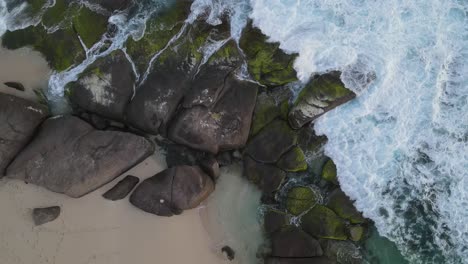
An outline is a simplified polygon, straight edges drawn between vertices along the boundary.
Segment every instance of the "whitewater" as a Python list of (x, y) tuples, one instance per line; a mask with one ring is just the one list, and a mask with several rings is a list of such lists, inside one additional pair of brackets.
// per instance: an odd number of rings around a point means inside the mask
[[(346, 86), (359, 94), (355, 100), (324, 115), (315, 124), (316, 133), (327, 135), (329, 140), (325, 148), (326, 152), (336, 163), (341, 187), (355, 202), (357, 208), (374, 221), (379, 233), (394, 241), (410, 263), (468, 263), (468, 57), (468, 2), (464, 0), (346, 0), (195, 0), (186, 23), (191, 23), (196, 18), (207, 14), (206, 21), (214, 25), (219, 24), (223, 15), (230, 17), (232, 38), (237, 40), (249, 19), (285, 51), (299, 54), (295, 64), (299, 79), (305, 83), (313, 74), (336, 70), (342, 71), (342, 79)], [(116, 14), (109, 19), (119, 29), (115, 35), (105, 37), (93, 47), (87, 47), (87, 58), (82, 64), (52, 76), (49, 83), (49, 94), (62, 97), (64, 84), (74, 80), (92, 62), (116, 49), (124, 49), (124, 43), (130, 37), (137, 39), (144, 33), (145, 22), (151, 14), (171, 1), (140, 1), (140, 11), (130, 18), (125, 14)], [(23, 20), (21, 12), (25, 7), (24, 1), (0, 0), (0, 37), (6, 29), (12, 30), (39, 23), (37, 18)], [(100, 48), (107, 41), (113, 42), (111, 47), (103, 53)], [(369, 75), (376, 79), (368, 86)]]

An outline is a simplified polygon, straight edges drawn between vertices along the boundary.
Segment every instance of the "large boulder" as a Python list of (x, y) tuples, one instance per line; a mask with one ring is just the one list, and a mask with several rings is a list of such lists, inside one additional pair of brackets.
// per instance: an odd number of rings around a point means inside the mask
[(187, 166), (183, 165), (167, 169), (147, 179), (140, 184), (132, 194), (129, 201), (138, 208), (146, 212), (162, 216), (171, 216), (175, 214), (179, 214), (184, 210), (192, 209), (196, 207), (211, 194), (214, 189), (214, 184), (210, 177), (203, 172), (198, 166)]
[(324, 206), (320, 205), (316, 205), (310, 210), (302, 217), (301, 222), (302, 227), (306, 232), (315, 237), (320, 238), (324, 238), (338, 240), (346, 240), (347, 238), (344, 221), (340, 218), (330, 209)]
[(328, 199), (327, 206), (335, 212), (339, 216), (350, 221), (351, 223), (356, 224), (360, 224), (366, 222), (366, 219), (362, 215), (355, 207), (349, 197), (340, 189), (336, 189), (330, 194)]
[(154, 149), (152, 143), (142, 137), (128, 133), (113, 131), (97, 131), (92, 126), (78, 118), (71, 116), (63, 116), (46, 120), (42, 125), (38, 134), (33, 140), (15, 159), (7, 169), (7, 177), (21, 180), (44, 187), (52, 191), (65, 194), (75, 198), (80, 197), (92, 191), (109, 182), (141, 161), (152, 153)]
[(307, 170), (307, 166), (308, 166), (305, 155), (301, 148), (296, 146), (286, 153), (281, 157), (277, 164), (278, 167), (286, 171), (291, 172), (298, 172)]
[(318, 241), (300, 229), (299, 228), (290, 226), (272, 235), (272, 251), (271, 255), (274, 257), (293, 258), (300, 258), (315, 257), (322, 256), (323, 252), (321, 247)]
[(313, 207), (319, 200), (318, 193), (317, 195), (315, 191), (308, 187), (302, 186), (297, 186), (292, 188), (287, 192), (286, 205), (287, 208), (290, 213), (297, 216)]
[(278, 191), (286, 176), (285, 172), (275, 166), (267, 164), (260, 163), (247, 156), (244, 159), (244, 174), (247, 178), (251, 182), (255, 184), (262, 190), (263, 196), (263, 201), (272, 201), (274, 197), (276, 192)]
[(289, 122), (294, 129), (298, 129), (317, 118), (326, 112), (338, 106), (347, 102), (355, 97), (355, 93), (345, 87), (340, 78), (340, 72), (332, 72), (322, 75), (314, 76), (302, 90), (289, 114)]
[(7, 166), (19, 152), (29, 141), (42, 121), (47, 117), (48, 113), (47, 108), (39, 104), (20, 98), (10, 95), (0, 93), (0, 177), (2, 177)]
[(69, 96), (72, 103), (76, 104), (80, 109), (97, 114), (104, 117), (121, 121), (124, 117), (125, 108), (130, 101), (134, 91), (134, 87), (135, 77), (130, 63), (123, 52), (119, 50), (114, 52), (108, 56), (99, 59), (91, 65), (80, 75), (78, 80), (70, 85)]
[(284, 154), (295, 146), (297, 142), (297, 134), (289, 127), (287, 123), (281, 120), (275, 120), (259, 132), (249, 143), (246, 149), (247, 154), (257, 161), (267, 163), (276, 163), (281, 157)]
[(240, 41), (240, 46), (246, 55), (249, 72), (255, 80), (266, 86), (280, 86), (297, 80), (293, 64), (297, 54), (291, 55), (287, 54), (279, 48), (279, 43), (272, 43), (268, 42), (268, 38), (258, 29), (249, 24), (243, 31)]
[(223, 150), (237, 149), (243, 147), (246, 143), (248, 138), (253, 110), (255, 105), (255, 101), (257, 92), (257, 85), (247, 81), (239, 80), (231, 74), (225, 81), (223, 86), (224, 94), (212, 107), (207, 107), (202, 105), (182, 110), (173, 121), (169, 131), (169, 138), (178, 143), (197, 149), (213, 153), (215, 154)]

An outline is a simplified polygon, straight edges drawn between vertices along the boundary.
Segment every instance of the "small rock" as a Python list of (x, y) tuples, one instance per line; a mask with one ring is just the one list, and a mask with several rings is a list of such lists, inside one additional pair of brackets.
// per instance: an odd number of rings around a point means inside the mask
[(58, 218), (61, 212), (61, 208), (58, 206), (51, 206), (53, 207), (39, 208), (34, 208), (32, 213), (33, 215), (33, 219), (36, 226), (42, 225), (49, 222), (53, 221)]
[(116, 200), (120, 200), (126, 197), (133, 189), (138, 183), (139, 182), (139, 178), (134, 176), (128, 175), (122, 180), (117, 183), (114, 187), (103, 194), (103, 197), (109, 200), (116, 201)]
[(281, 120), (275, 120), (260, 131), (249, 143), (245, 151), (254, 159), (260, 162), (269, 163), (274, 163), (278, 161), (281, 157), (284, 154), (292, 148), (297, 142), (297, 134), (291, 129), (287, 123)]
[(281, 157), (277, 164), (278, 167), (286, 171), (291, 172), (298, 172), (307, 170), (307, 166), (308, 166), (304, 153), (301, 148), (300, 148), (296, 146)]
[(358, 225), (354, 225), (349, 227), (349, 232), (350, 238), (351, 240), (356, 242), (361, 241), (363, 237), (365, 232), (365, 228), (362, 226)]
[(235, 252), (232, 248), (228, 246), (224, 246), (221, 250), (224, 254), (226, 254), (227, 259), (230, 261), (234, 260), (235, 256)]
[(21, 83), (17, 82), (4, 82), (4, 86), (5, 85), (8, 87), (21, 91), (25, 91), (25, 87)]

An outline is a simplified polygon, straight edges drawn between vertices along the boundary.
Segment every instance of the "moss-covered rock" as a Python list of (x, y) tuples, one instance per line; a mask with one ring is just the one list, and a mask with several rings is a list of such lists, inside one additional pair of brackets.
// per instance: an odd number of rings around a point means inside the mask
[(245, 151), (253, 158), (258, 161), (266, 163), (275, 163), (280, 159), (282, 155), (294, 147), (297, 142), (297, 135), (289, 126), (285, 121), (279, 120), (275, 120), (260, 131), (249, 143)]
[(313, 207), (317, 202), (318, 198), (316, 193), (312, 189), (308, 187), (298, 186), (299, 187), (294, 187), (289, 190), (287, 194), (286, 207), (290, 213), (297, 216)]
[(135, 40), (130, 37), (126, 44), (127, 52), (133, 60), (139, 72), (143, 72), (147, 67), (149, 62), (153, 55), (160, 51), (168, 44), (169, 40), (175, 36), (181, 29), (185, 20), (188, 16), (190, 12), (190, 1), (176, 1), (160, 12), (155, 13), (146, 23), (146, 30), (144, 35), (141, 39)]
[(301, 148), (296, 146), (281, 157), (277, 164), (278, 167), (286, 171), (293, 172), (297, 172), (306, 170), (308, 165), (307, 164), (306, 159), (304, 153)]
[(4, 34), (2, 41), (3, 46), (9, 49), (16, 49), (27, 46), (31, 47), (43, 54), (51, 67), (52, 68), (58, 71), (62, 71), (85, 58), (85, 55), (78, 38), (74, 31), (70, 28), (57, 30), (49, 35), (43, 27), (39, 25), (40, 26), (32, 26), (12, 32), (8, 31)]
[(328, 199), (329, 199), (327, 206), (331, 209), (338, 215), (343, 218), (348, 220), (354, 224), (358, 224), (366, 222), (366, 220), (358, 210), (354, 207), (353, 203), (345, 193), (339, 189), (335, 189), (330, 195)]
[(304, 230), (308, 233), (316, 237), (320, 238), (324, 238), (338, 240), (346, 240), (347, 238), (345, 228), (345, 224), (342, 219), (335, 214), (332, 210), (322, 205), (316, 205), (303, 216), (301, 225)]
[(325, 255), (335, 263), (344, 264), (360, 264), (369, 263), (364, 261), (364, 257), (359, 249), (355, 244), (350, 241), (341, 241), (326, 239), (319, 240)]
[(324, 113), (352, 99), (356, 96), (353, 92), (345, 87), (340, 78), (340, 72), (332, 72), (322, 75), (314, 76), (302, 90), (289, 114), (289, 122), (294, 129), (298, 129), (307, 123), (312, 121)]
[(353, 225), (349, 227), (349, 238), (353, 241), (357, 242), (362, 240), (364, 236), (365, 230), (365, 229), (363, 226), (359, 225)]
[(90, 48), (102, 38), (103, 34), (107, 31), (108, 17), (97, 13), (83, 6), (76, 11), (73, 17), (72, 23), (75, 30), (79, 35), (87, 47)]
[(337, 178), (337, 171), (335, 163), (334, 164), (333, 160), (329, 159), (325, 164), (322, 170), (322, 178), (327, 181), (333, 183), (337, 185), (339, 184)]
[(247, 57), (247, 60), (249, 71), (253, 78), (264, 85), (271, 86), (280, 86), (297, 80), (296, 73), (293, 67), (293, 63), (297, 55), (288, 55), (279, 48), (279, 43), (269, 43), (267, 37), (258, 28), (254, 28), (250, 23), (244, 30), (240, 40), (240, 46)]

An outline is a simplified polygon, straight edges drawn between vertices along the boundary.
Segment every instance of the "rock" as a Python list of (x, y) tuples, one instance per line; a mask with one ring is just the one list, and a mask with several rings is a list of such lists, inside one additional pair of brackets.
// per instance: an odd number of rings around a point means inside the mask
[(120, 181), (112, 188), (105, 193), (103, 195), (104, 198), (110, 200), (114, 201), (123, 199), (124, 198), (130, 193), (139, 182), (139, 178), (134, 176), (129, 175), (124, 178), (124, 179)]
[(39, 208), (34, 208), (32, 214), (34, 222), (36, 226), (42, 225), (46, 223), (51, 222), (58, 218), (61, 212), (61, 208), (58, 206), (51, 206), (53, 207)]
[(293, 172), (298, 172), (307, 170), (307, 162), (304, 154), (301, 148), (300, 148), (296, 146), (281, 157), (277, 164), (278, 167), (286, 171)]
[(128, 133), (112, 131), (97, 131), (89, 124), (76, 117), (70, 116), (62, 116), (46, 120), (42, 125), (39, 132), (30, 144), (18, 155), (7, 169), (7, 176), (13, 178), (25, 181), (48, 189), (54, 192), (62, 193), (75, 198), (80, 197), (94, 190), (111, 181), (153, 153), (154, 149), (152, 143), (142, 137)]
[(257, 85), (250, 82), (239, 80), (232, 75), (225, 80), (224, 89), (225, 93), (213, 107), (209, 108), (202, 106), (195, 106), (189, 109), (185, 109), (179, 113), (172, 123), (169, 132), (169, 138), (178, 143), (197, 149), (215, 154), (220, 151), (241, 148), (246, 144), (250, 128), (251, 118), (255, 103), (257, 91)]
[(346, 89), (340, 79), (340, 72), (331, 72), (323, 75), (313, 77), (300, 93), (294, 105), (289, 114), (289, 122), (292, 128), (297, 129), (314, 120), (326, 112), (338, 106), (347, 102), (357, 96), (350, 90)]
[(260, 83), (267, 86), (280, 86), (297, 80), (295, 71), (293, 68), (294, 61), (297, 55), (289, 55), (283, 52), (279, 47), (279, 43), (273, 43), (267, 42), (268, 38), (257, 29), (250, 24), (244, 28), (239, 44), (247, 57), (248, 69), (253, 78)]
[(265, 213), (264, 218), (264, 226), (266, 233), (273, 233), (288, 225), (289, 225), (289, 220), (290, 220), (286, 213), (277, 210), (271, 209), (270, 209)]
[(274, 196), (276, 192), (279, 188), (284, 180), (286, 176), (285, 172), (278, 168), (274, 166), (266, 164), (259, 163), (247, 156), (244, 159), (244, 174), (250, 181), (258, 186), (262, 190), (264, 203), (265, 202), (274, 200)]
[(335, 189), (329, 196), (327, 206), (335, 212), (339, 216), (350, 221), (350, 222), (354, 224), (358, 224), (365, 223), (366, 219), (362, 215), (354, 206), (353, 203), (346, 194), (339, 189)]
[(347, 238), (345, 231), (345, 225), (342, 219), (341, 219), (330, 209), (324, 206), (320, 205), (316, 205), (303, 216), (301, 225), (304, 230), (311, 235), (315, 237), (321, 238), (325, 238), (337, 240), (346, 240)]
[(330, 258), (324, 257), (303, 258), (280, 258), (270, 257), (265, 260), (265, 264), (336, 264), (336, 262), (329, 259)]
[(228, 246), (224, 246), (221, 250), (224, 254), (226, 254), (227, 259), (230, 261), (234, 260), (235, 256), (235, 252), (232, 248)]
[(362, 240), (365, 232), (365, 228), (362, 226), (358, 225), (354, 225), (349, 227), (349, 236), (351, 240), (357, 242)]
[(338, 185), (339, 183), (337, 179), (337, 171), (336, 166), (333, 161), (333, 160), (329, 159), (325, 164), (322, 171), (322, 178), (327, 181), (335, 184)]
[(252, 139), (250, 141), (246, 149), (247, 154), (257, 161), (267, 163), (276, 163), (281, 157), (281, 156), (294, 147), (297, 142), (297, 134), (291, 130), (287, 123), (281, 120), (275, 120), (263, 129)]
[(272, 89), (268, 91), (263, 92), (258, 95), (253, 117), (251, 131), (251, 136), (255, 135), (263, 128), (277, 118), (281, 118), (287, 121), (287, 117), (289, 110), (289, 100), (292, 96), (292, 91), (289, 89), (284, 89), (284, 87), (279, 87), (276, 89)]
[(299, 258), (318, 257), (323, 255), (322, 249), (318, 241), (309, 235), (298, 228), (290, 226), (276, 233), (272, 237), (272, 251), (271, 255), (274, 257), (291, 258)]
[(185, 146), (176, 144), (168, 144), (165, 149), (166, 151), (166, 161), (168, 168), (177, 166), (186, 165), (192, 166), (196, 165), (205, 158), (206, 154), (203, 152), (191, 149)]
[(79, 77), (78, 81), (71, 83), (69, 87), (69, 97), (72, 102), (82, 109), (114, 120), (123, 121), (126, 106), (130, 101), (134, 91), (134, 87), (135, 77), (130, 63), (127, 59), (122, 51), (118, 50), (107, 56), (99, 59), (87, 68)]
[(96, 4), (98, 4), (109, 11), (122, 10), (129, 8), (129, 7), (133, 4), (134, 0), (87, 0), (90, 2)]
[(286, 206), (289, 212), (294, 215), (297, 216), (311, 208), (318, 202), (318, 198), (316, 193), (311, 188), (302, 186), (298, 186), (290, 189), (287, 194)]
[(326, 239), (322, 239), (320, 242), (325, 255), (330, 259), (335, 261), (341, 264), (361, 264), (365, 263), (362, 254), (356, 246), (352, 242), (348, 241), (339, 241)]
[(25, 91), (25, 87), (21, 83), (17, 82), (4, 82), (4, 86), (5, 85), (8, 87), (21, 91)]
[(20, 98), (10, 95), (0, 93), (0, 178), (4, 175), (4, 171), (8, 165), (14, 158), (26, 145), (34, 134), (37, 127), (49, 114), (47, 109), (42, 105)]
[(171, 216), (175, 214), (179, 214), (184, 210), (192, 209), (198, 206), (204, 200), (205, 200), (214, 189), (213, 181), (197, 166), (185, 166), (185, 165), (167, 169), (147, 179), (140, 184), (132, 194), (129, 201), (138, 208), (146, 212), (162, 216)]
[(305, 126), (298, 131), (298, 145), (304, 152), (308, 153), (316, 153), (323, 152), (322, 149), (326, 143), (327, 141), (327, 137), (325, 136), (317, 136), (314, 131), (313, 127)]
[(200, 167), (211, 177), (213, 181), (215, 181), (219, 178), (221, 173), (220, 168), (220, 166), (217, 160), (214, 156), (210, 155), (207, 156), (207, 157), (200, 161)]

